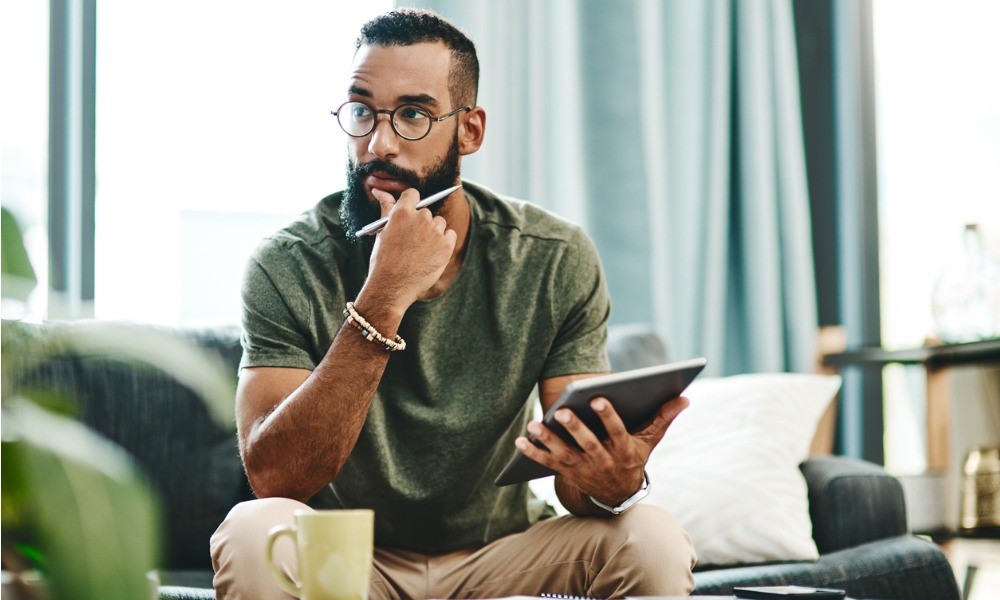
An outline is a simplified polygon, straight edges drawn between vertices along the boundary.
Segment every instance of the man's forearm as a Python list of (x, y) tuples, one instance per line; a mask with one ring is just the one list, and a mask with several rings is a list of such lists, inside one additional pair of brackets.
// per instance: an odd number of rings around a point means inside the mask
[[(338, 333), (325, 357), (303, 384), (276, 405), (274, 410), (260, 421), (245, 438), (241, 450), (250, 483), (258, 497), (281, 496), (305, 501), (336, 477), (352, 451), (365, 421), (372, 399), (386, 367), (389, 354), (382, 345), (366, 340), (351, 326), (345, 324)], [(402, 315), (358, 299), (358, 310), (388, 338), (395, 334)]]

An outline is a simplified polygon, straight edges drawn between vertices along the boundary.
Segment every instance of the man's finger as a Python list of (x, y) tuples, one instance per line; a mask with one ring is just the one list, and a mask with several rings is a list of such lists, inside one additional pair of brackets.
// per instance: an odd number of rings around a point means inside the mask
[(397, 201), (390, 193), (372, 187), (372, 194), (379, 203), (382, 218), (388, 216)]
[(415, 208), (420, 199), (419, 194), (415, 188), (408, 188), (401, 193), (397, 202), (398, 205), (409, 207), (411, 206)]
[(624, 442), (629, 434), (623, 422), (609, 401), (605, 398), (596, 398), (591, 401), (590, 405), (601, 420), (613, 444), (620, 444)]
[(515, 439), (515, 446), (527, 457), (544, 466), (555, 469), (555, 465), (549, 452), (539, 448), (533, 444), (526, 438), (522, 436)]
[(574, 457), (575, 449), (571, 448), (567, 443), (550, 429), (543, 424), (536, 421), (530, 421), (527, 427), (528, 431), (541, 443), (548, 449), (548, 454), (555, 460), (564, 464), (569, 464), (574, 462)]
[(554, 414), (556, 419), (567, 430), (576, 442), (583, 450), (587, 454), (594, 455), (594, 460), (601, 460), (606, 454), (606, 450), (591, 430), (568, 409), (561, 409)]

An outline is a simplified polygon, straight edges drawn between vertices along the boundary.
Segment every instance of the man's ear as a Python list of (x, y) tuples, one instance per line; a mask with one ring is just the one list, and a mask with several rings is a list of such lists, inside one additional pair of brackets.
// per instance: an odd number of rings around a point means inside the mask
[(460, 120), (458, 135), (459, 143), (459, 154), (464, 155), (471, 154), (479, 150), (484, 140), (486, 121), (486, 114), (484, 109), (477, 105), (465, 113)]

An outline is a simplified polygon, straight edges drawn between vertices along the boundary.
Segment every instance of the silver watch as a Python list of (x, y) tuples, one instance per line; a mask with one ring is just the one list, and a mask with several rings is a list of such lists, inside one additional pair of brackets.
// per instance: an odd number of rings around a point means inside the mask
[(630, 497), (626, 499), (617, 506), (612, 507), (599, 501), (592, 496), (588, 496), (591, 501), (597, 506), (615, 515), (619, 515), (627, 510), (649, 495), (651, 485), (648, 473), (644, 470), (643, 474), (644, 480), (640, 488)]

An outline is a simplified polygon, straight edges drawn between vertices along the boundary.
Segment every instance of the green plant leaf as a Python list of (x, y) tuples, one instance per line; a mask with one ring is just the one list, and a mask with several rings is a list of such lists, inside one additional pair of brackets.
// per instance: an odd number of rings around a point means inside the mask
[(0, 254), (0, 271), (2, 278), (3, 297), (25, 301), (37, 285), (37, 278), (28, 256), (23, 240), (21, 228), (13, 214), (4, 207), (0, 207)]
[(154, 496), (125, 452), (78, 422), (49, 413), (25, 400), (11, 400), (3, 414), (4, 443), (3, 454), (4, 469), (13, 466), (24, 483), (27, 520), (36, 534), (38, 549), (45, 558), (46, 574), (55, 599), (80, 599), (133, 600), (149, 597), (149, 585), (145, 574), (156, 566), (158, 552), (158, 513)]
[[(29, 506), (27, 484), (21, 463), (16, 459), (17, 451), (12, 442), (6, 441), (9, 424), (5, 422), (3, 426), (4, 435), (0, 455), (0, 505), (0, 509), (3, 537), (5, 544), (8, 539), (17, 540), (22, 543), (30, 536), (30, 528), (26, 522), (26, 513)], [(6, 420), (6, 409), (3, 413)]]

